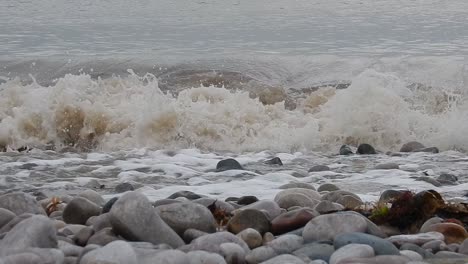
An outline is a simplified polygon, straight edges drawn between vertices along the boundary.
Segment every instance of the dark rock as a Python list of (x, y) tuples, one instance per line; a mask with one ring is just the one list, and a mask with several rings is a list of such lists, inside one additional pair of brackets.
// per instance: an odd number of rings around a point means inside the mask
[(468, 233), (464, 227), (454, 223), (441, 223), (439, 224), (434, 224), (427, 227), (426, 231), (428, 232), (432, 232), (432, 231), (441, 233), (445, 236), (445, 241), (447, 244), (456, 243), (460, 244), (461, 243), (466, 239), (468, 238)]
[(97, 205), (89, 200), (83, 197), (76, 197), (66, 206), (62, 216), (65, 222), (69, 224), (79, 224), (84, 225), (89, 218), (93, 216), (99, 215), (101, 212), (101, 208)]
[(415, 141), (413, 141), (403, 144), (401, 148), (400, 147), (400, 152), (413, 152), (415, 150), (425, 148), (425, 146), (419, 142)]
[(112, 228), (105, 228), (101, 230), (92, 235), (87, 241), (87, 245), (92, 244), (98, 245), (100, 246), (104, 246), (114, 241), (119, 240), (119, 239), (116, 234), (112, 231)]
[(374, 147), (369, 144), (364, 143), (359, 145), (357, 150), (357, 154), (377, 154), (377, 153), (374, 148)]
[(279, 157), (275, 157), (269, 160), (265, 161), (265, 164), (278, 165), (282, 166), (283, 164), (280, 158)]
[(263, 212), (253, 209), (246, 209), (238, 212), (230, 219), (227, 225), (228, 230), (233, 233), (237, 234), (243, 230), (248, 228), (252, 228), (256, 230), (262, 234), (266, 232), (270, 231), (270, 222), (267, 216)]
[(340, 188), (333, 184), (329, 183), (325, 183), (325, 184), (320, 185), (318, 189), (317, 190), (318, 192), (327, 191), (332, 192), (330, 191), (335, 191), (340, 190)]
[(343, 145), (340, 147), (339, 154), (342, 155), (349, 155), (354, 154), (350, 147), (347, 145)]
[(120, 183), (116, 185), (114, 189), (116, 193), (121, 193), (129, 191), (133, 191), (134, 190), (134, 186), (131, 184), (127, 182), (123, 182), (125, 183)]
[(234, 170), (244, 170), (244, 169), (240, 164), (239, 162), (234, 159), (230, 159), (232, 158), (228, 159), (222, 160), (217, 163), (216, 169), (219, 173), (219, 171)]
[(39, 205), (34, 197), (28, 194), (20, 192), (14, 192), (6, 194), (0, 196), (0, 207), (8, 210), (12, 212), (16, 215), (20, 215), (24, 213), (39, 214), (46, 215), (45, 210)]
[(236, 203), (240, 205), (248, 205), (254, 203), (258, 201), (258, 198), (254, 196), (243, 196), (239, 198)]
[(441, 174), (436, 180), (442, 184), (450, 185), (454, 185), (457, 184), (458, 180), (458, 179), (455, 175), (451, 174)]
[(196, 203), (190, 202), (184, 202), (180, 203), (173, 203), (171, 204), (158, 206), (156, 209), (158, 211), (159, 215), (164, 221), (167, 224), (175, 231), (182, 236), (187, 229), (196, 229), (204, 232), (211, 233), (216, 232), (216, 222), (212, 214), (208, 208), (202, 205)]
[(202, 196), (197, 194), (190, 191), (179, 191), (175, 193), (166, 198), (169, 199), (175, 199), (179, 197), (184, 197), (188, 199), (189, 200), (195, 200), (201, 198), (202, 198)]
[(113, 205), (118, 199), (118, 197), (114, 197), (110, 199), (110, 200), (106, 202), (102, 208), (101, 214), (102, 212), (102, 214), (107, 213), (110, 211)]
[(271, 223), (271, 232), (276, 235), (283, 234), (295, 230), (304, 226), (312, 219), (320, 214), (316, 211), (312, 209), (308, 208), (301, 208), (299, 209), (293, 210), (282, 214), (273, 219)]
[(336, 203), (340, 204), (346, 208), (349, 209), (354, 209), (364, 204), (362, 200), (350, 195), (343, 195), (345, 196), (341, 196), (336, 202)]
[(129, 240), (134, 241), (144, 241), (156, 244), (166, 243), (173, 247), (178, 247), (184, 244), (183, 240), (164, 222), (153, 208), (150, 202), (143, 194), (136, 192), (127, 192), (115, 203), (110, 212), (110, 218), (112, 226), (116, 233)]
[(351, 233), (347, 233), (338, 235), (335, 237), (334, 244), (335, 248), (337, 249), (349, 244), (365, 244), (371, 246), (374, 250), (376, 255), (400, 255), (399, 250), (391, 242), (381, 238), (371, 235), (363, 233), (357, 232), (353, 232)]
[(296, 256), (301, 257), (305, 256), (311, 260), (322, 260), (327, 262), (328, 264), (331, 255), (333, 254), (335, 250), (334, 246), (328, 244), (314, 243), (310, 243), (304, 245), (292, 253)]
[(330, 171), (330, 168), (328, 166), (324, 165), (316, 165), (314, 166), (307, 171), (310, 172), (317, 172), (326, 171)]
[(12, 248), (17, 249), (23, 249), (32, 247), (43, 248), (57, 248), (57, 241), (56, 230), (54, 226), (53, 221), (46, 217), (41, 215), (34, 215), (17, 224), (11, 231), (9, 231), (0, 243), (0, 251), (5, 252)]
[(89, 239), (94, 233), (95, 231), (90, 227), (87, 227), (83, 228), (79, 231), (77, 233), (74, 237), (73, 240), (74, 241), (76, 245), (83, 247), (86, 245)]

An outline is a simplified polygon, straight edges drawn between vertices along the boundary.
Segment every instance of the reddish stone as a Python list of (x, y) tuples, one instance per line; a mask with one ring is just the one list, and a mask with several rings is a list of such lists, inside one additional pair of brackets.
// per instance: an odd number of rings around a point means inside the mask
[(433, 231), (442, 233), (445, 237), (445, 241), (447, 244), (456, 243), (461, 244), (467, 237), (468, 239), (468, 234), (464, 227), (454, 223), (438, 223), (440, 224), (435, 224), (428, 227), (428, 232)]
[(312, 219), (320, 214), (316, 211), (308, 208), (302, 208), (284, 213), (280, 215), (273, 219), (271, 228), (271, 232), (275, 235), (279, 235), (300, 228), (304, 226)]

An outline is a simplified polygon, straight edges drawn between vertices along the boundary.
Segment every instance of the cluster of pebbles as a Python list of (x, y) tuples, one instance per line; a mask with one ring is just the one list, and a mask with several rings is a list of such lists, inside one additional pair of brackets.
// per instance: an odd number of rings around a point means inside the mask
[(35, 197), (23, 192), (8, 193), (0, 196), (0, 264), (15, 263), (118, 264), (159, 264), (260, 263), (276, 264), (293, 263), (335, 264), (356, 263), (466, 263), (468, 259), (468, 234), (463, 226), (437, 217), (427, 220), (415, 234), (399, 234), (398, 230), (376, 225), (360, 213), (345, 209), (362, 206), (362, 202), (358, 196), (329, 183), (321, 185), (318, 189), (304, 183), (291, 183), (283, 186), (273, 200), (258, 200), (255, 196), (233, 197), (224, 200), (216, 200), (188, 191), (177, 192), (165, 199), (150, 202), (145, 195), (137, 191), (128, 191), (121, 196), (106, 201), (94, 190), (86, 190), (76, 196), (49, 197)]
[[(367, 206), (357, 195), (328, 182), (316, 187), (308, 183), (293, 182), (281, 186), (273, 200), (260, 200), (255, 196), (230, 197), (224, 200), (218, 200), (188, 191), (179, 191), (166, 198), (152, 202), (141, 192), (130, 189), (119, 196), (106, 200), (96, 191), (88, 189), (73, 196), (67, 195), (48, 197), (38, 192), (35, 197), (25, 192), (13, 192), (0, 195), (0, 264), (22, 263), (81, 264), (204, 264), (226, 263), (231, 264), (255, 263), (278, 264), (290, 263), (295, 264), (399, 263), (421, 264), (426, 263), (468, 263), (468, 233), (460, 221), (435, 216), (426, 220), (410, 234), (388, 225), (377, 225), (360, 212)], [(217, 170), (237, 169), (242, 168), (236, 160), (228, 159), (218, 162)], [(387, 189), (380, 197), (380, 201), (386, 202), (400, 191)], [(371, 154), (376, 151), (368, 144), (357, 149), (357, 154)], [(344, 146), (340, 151), (342, 155), (350, 154), (351, 150)], [(271, 164), (278, 164), (282, 160), (272, 159)]]

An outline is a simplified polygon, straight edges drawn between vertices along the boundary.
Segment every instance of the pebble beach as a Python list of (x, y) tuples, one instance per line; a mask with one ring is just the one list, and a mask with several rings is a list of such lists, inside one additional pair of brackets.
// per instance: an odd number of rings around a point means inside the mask
[[(349, 263), (465, 263), (468, 259), (468, 235), (466, 228), (468, 209), (465, 203), (445, 197), (434, 190), (411, 191), (403, 189), (389, 189), (382, 191), (377, 200), (365, 201), (357, 194), (329, 182), (319, 184), (291, 181), (277, 187), (273, 198), (257, 197), (254, 191), (248, 195), (232, 196), (221, 199), (190, 191), (190, 186), (159, 199), (145, 194), (145, 187), (136, 188), (129, 182), (117, 185), (111, 193), (100, 187), (76, 189), (68, 194), (48, 195), (39, 191), (8, 191), (0, 196), (0, 263), (46, 263), (89, 264), (93, 263), (134, 264), (155, 263), (159, 264), (244, 263), (252, 264), (257, 263), (281, 264), (286, 263), (342, 264)], [(340, 148), (339, 156), (370, 158), (374, 155), (379, 155), (371, 145), (362, 143), (354, 152), (351, 147), (344, 145)], [(219, 161), (212, 170), (221, 173), (237, 172), (240, 176), (248, 171), (236, 159), (228, 158)], [(422, 152), (437, 155), (434, 147), (428, 148), (417, 142), (410, 142), (401, 148), (401, 152), (380, 154), (390, 156), (400, 156), (410, 153)], [(455, 175), (443, 174), (428, 181), (440, 186), (457, 184), (458, 179)], [(262, 161), (266, 165), (278, 169), (285, 165), (279, 157)], [(394, 162), (378, 165), (378, 170), (387, 170), (388, 175), (399, 168)], [(327, 165), (317, 165), (309, 168), (309, 174), (331, 170)]]

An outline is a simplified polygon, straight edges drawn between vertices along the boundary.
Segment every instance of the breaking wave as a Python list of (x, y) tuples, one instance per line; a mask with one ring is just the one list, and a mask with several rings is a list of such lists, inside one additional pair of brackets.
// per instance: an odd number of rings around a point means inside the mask
[[(13, 149), (25, 146), (40, 148), (54, 148), (73, 147), (80, 150), (113, 150), (145, 147), (158, 148), (196, 148), (213, 151), (230, 151), (237, 152), (271, 150), (280, 151), (336, 150), (343, 143), (355, 145), (365, 142), (373, 144), (382, 150), (396, 150), (404, 142), (415, 140), (443, 149), (468, 150), (468, 103), (464, 83), (412, 82), (402, 72), (401, 61), (390, 61), (360, 70), (346, 82), (327, 83), (314, 86), (292, 87), (279, 83), (268, 83), (248, 75), (227, 71), (223, 73), (185, 71), (183, 76), (179, 74), (177, 79), (129, 71), (128, 75), (95, 76), (91, 73), (81, 73), (67, 74), (46, 84), (37, 81), (31, 76), (31, 82), (25, 82), (24, 78), (4, 78), (0, 85), (0, 146)], [(422, 76), (414, 75), (416, 80), (423, 80)], [(432, 73), (426, 69), (425, 74)]]

